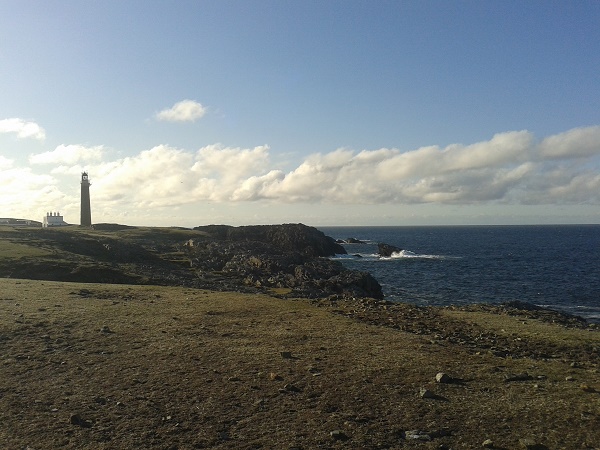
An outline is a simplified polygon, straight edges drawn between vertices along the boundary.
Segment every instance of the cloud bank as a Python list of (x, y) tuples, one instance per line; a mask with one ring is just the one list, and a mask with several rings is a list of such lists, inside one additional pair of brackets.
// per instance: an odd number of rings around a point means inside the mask
[(170, 108), (162, 110), (155, 115), (155, 118), (160, 121), (177, 122), (193, 122), (206, 114), (206, 107), (195, 101), (186, 99), (175, 104)]
[(487, 202), (518, 204), (600, 203), (600, 127), (576, 129), (545, 138), (539, 144), (527, 130), (496, 134), (489, 140), (466, 145), (454, 144), (443, 148), (430, 146), (408, 151), (384, 148), (357, 152), (345, 149), (311, 155), (294, 169), (287, 172), (271, 167), (269, 147), (233, 148), (220, 145), (209, 145), (192, 152), (161, 145), (142, 152), (136, 156), (97, 164), (92, 172), (96, 179), (96, 193), (107, 199), (128, 199), (144, 205), (179, 205), (197, 202), (250, 202), (264, 200), (282, 203), (393, 204), (439, 203), (444, 204), (473, 204)]
[(33, 138), (42, 141), (46, 138), (45, 130), (36, 123), (17, 118), (0, 119), (0, 133), (12, 133), (16, 134), (17, 138), (22, 139)]
[[(24, 191), (48, 207), (50, 198), (69, 205), (76, 211), (78, 203), (78, 184), (75, 179), (85, 162), (93, 183), (94, 208), (114, 217), (117, 213), (146, 214), (156, 211), (168, 214), (201, 205), (236, 205), (247, 210), (253, 205), (287, 205), (302, 204), (347, 206), (366, 205), (585, 205), (600, 206), (600, 126), (570, 130), (538, 140), (529, 131), (514, 131), (496, 134), (488, 140), (465, 145), (429, 146), (404, 151), (394, 148), (356, 151), (349, 149), (339, 149), (326, 153), (313, 153), (287, 172), (274, 166), (270, 157), (270, 148), (265, 145), (251, 148), (229, 147), (218, 144), (205, 146), (195, 151), (159, 145), (130, 157), (108, 160), (102, 147), (86, 147), (74, 145), (60, 145), (54, 151), (30, 155), (30, 163), (57, 177), (36, 175), (29, 169), (15, 168), (13, 161), (0, 157), (0, 177), (8, 182), (0, 183), (0, 198), (8, 204)], [(32, 180), (32, 186), (23, 190), (24, 179)], [(62, 185), (58, 180), (63, 173)]]
[(58, 164), (73, 165), (81, 162), (100, 161), (103, 155), (103, 146), (87, 147), (79, 145), (60, 145), (53, 151), (46, 152), (28, 156), (30, 164)]

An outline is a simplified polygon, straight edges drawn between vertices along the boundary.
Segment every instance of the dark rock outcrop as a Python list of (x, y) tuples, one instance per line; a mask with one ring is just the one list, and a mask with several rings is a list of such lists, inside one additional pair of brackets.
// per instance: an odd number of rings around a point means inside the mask
[(219, 240), (238, 241), (253, 241), (267, 243), (282, 250), (298, 252), (307, 256), (317, 256), (328, 257), (337, 254), (347, 254), (346, 250), (333, 239), (317, 229), (303, 224), (283, 224), (281, 225), (263, 225), (234, 227), (225, 225), (214, 225), (195, 227), (194, 230), (202, 231)]
[(274, 225), (270, 226), (244, 227), (212, 226), (195, 228), (216, 239), (199, 240), (186, 248), (191, 264), (198, 272), (199, 277), (208, 272), (220, 271), (231, 279), (240, 280), (244, 285), (257, 288), (289, 288), (291, 296), (315, 298), (337, 295), (359, 297), (383, 298), (381, 286), (369, 273), (346, 269), (341, 263), (319, 256), (331, 256), (333, 251), (341, 252), (339, 246), (331, 239), (316, 229), (302, 225)]
[(347, 238), (344, 242), (348, 244), (364, 244), (365, 242), (355, 238), (349, 237), (351, 238)]
[(378, 254), (383, 257), (388, 257), (392, 256), (393, 253), (397, 253), (402, 251), (402, 249), (395, 246), (384, 243), (379, 243), (378, 246)]

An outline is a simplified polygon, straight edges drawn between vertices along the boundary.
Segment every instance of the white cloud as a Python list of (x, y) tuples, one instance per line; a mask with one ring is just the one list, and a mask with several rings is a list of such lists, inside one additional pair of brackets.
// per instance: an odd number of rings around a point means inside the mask
[(81, 162), (85, 162), (100, 161), (103, 156), (103, 146), (87, 147), (79, 145), (59, 145), (55, 150), (38, 154), (30, 155), (28, 160), (32, 164), (61, 164), (72, 165)]
[[(348, 150), (339, 150), (326, 154), (311, 155), (300, 166), (286, 174), (268, 177), (257, 177), (244, 181), (243, 187), (233, 199), (268, 199), (283, 202), (316, 202), (351, 204), (376, 204), (385, 203), (408, 204), (427, 203), (450, 204), (468, 204), (488, 202), (520, 204), (535, 198), (538, 203), (552, 204), (571, 201), (597, 203), (598, 195), (595, 191), (599, 161), (591, 158), (596, 154), (590, 150), (600, 143), (600, 138), (593, 129), (573, 130), (546, 139), (538, 146), (533, 135), (526, 131), (500, 133), (485, 141), (469, 145), (454, 144), (442, 149), (436, 146), (419, 148), (415, 150), (402, 152), (396, 149), (365, 150), (357, 154)], [(546, 155), (570, 154), (569, 163), (556, 168)], [(553, 170), (560, 175), (549, 177), (548, 173)], [(567, 147), (578, 151), (564, 152)]]
[(286, 173), (270, 165), (269, 147), (237, 148), (216, 144), (203, 147), (194, 153), (161, 145), (128, 158), (100, 164), (91, 171), (99, 197), (121, 208), (173, 207), (205, 202), (219, 203), (269, 201), (282, 204), (298, 203), (351, 204), (478, 204), (489, 203), (508, 204), (584, 202), (598, 203), (598, 160), (581, 158), (581, 152), (557, 165), (554, 159), (545, 159), (551, 150), (556, 151), (556, 146), (564, 149), (564, 142), (586, 141), (591, 148), (589, 134), (572, 130), (545, 139), (538, 145), (530, 132), (522, 131), (495, 134), (490, 140), (467, 145), (455, 144), (445, 147), (425, 147), (403, 152), (397, 149), (364, 150), (359, 152), (343, 149), (310, 155), (294, 169)]
[[(104, 161), (102, 147), (60, 146), (55, 151), (31, 156), (31, 162), (38, 164), (58, 164), (50, 172), (52, 176), (38, 177), (31, 172), (15, 169), (13, 161), (0, 158), (0, 199), (15, 207), (12, 196), (25, 204), (19, 185), (22, 179), (32, 177), (25, 192), (33, 199), (45, 194), (52, 200), (67, 196), (63, 203), (77, 206), (78, 176), (85, 161), (92, 181), (93, 210), (102, 212), (103, 217), (132, 223), (127, 217), (143, 217), (146, 223), (165, 223), (173, 215), (180, 217), (211, 205), (224, 211), (249, 211), (265, 205), (292, 210), (294, 205), (309, 204), (324, 211), (329, 206), (338, 210), (361, 207), (368, 209), (378, 205), (396, 209), (413, 205), (433, 205), (448, 207), (475, 205), (489, 209), (509, 205), (589, 205), (600, 206), (600, 155), (592, 150), (599, 141), (593, 128), (571, 130), (544, 139), (538, 143), (530, 132), (520, 131), (496, 134), (488, 140), (467, 145), (455, 144), (442, 148), (435, 146), (403, 151), (391, 148), (356, 151), (344, 149), (312, 154), (290, 171), (284, 172), (271, 162), (269, 146), (246, 148), (209, 145), (194, 151), (159, 145), (130, 157)], [(70, 181), (62, 195), (58, 183), (53, 177)], [(217, 221), (210, 217), (198, 217), (197, 224)]]
[(12, 167), (14, 163), (14, 161), (5, 157), (1, 155), (0, 156), (0, 170), (8, 169)]
[(378, 165), (378, 175), (384, 179), (393, 180), (408, 178), (414, 179), (433, 175), (458, 171), (472, 170), (480, 168), (500, 167), (506, 164), (522, 162), (529, 157), (528, 152), (532, 149), (533, 136), (526, 131), (502, 133), (494, 135), (491, 140), (480, 142), (466, 146), (459, 144), (450, 145), (443, 149), (436, 146), (423, 147), (416, 150), (390, 155), (388, 159)]
[(266, 169), (269, 162), (269, 146), (259, 146), (252, 149), (248, 149), (225, 147), (219, 144), (215, 144), (200, 148), (196, 154), (196, 163), (192, 166), (192, 171), (201, 177), (208, 177), (212, 176), (226, 180), (237, 181), (251, 175)]
[(161, 121), (176, 122), (193, 122), (206, 114), (207, 109), (199, 103), (195, 101), (186, 99), (176, 103), (170, 108), (164, 109), (156, 114), (156, 119)]
[(41, 221), (45, 211), (53, 209), (61, 205), (65, 196), (57, 186), (57, 181), (54, 177), (45, 174), (41, 175), (33, 173), (30, 168), (9, 168), (3, 171), (0, 167), (0, 202), (3, 206), (4, 216), (20, 218), (27, 218)]
[(577, 128), (555, 135), (546, 138), (539, 144), (539, 152), (543, 157), (552, 158), (568, 158), (587, 157), (595, 155), (600, 155), (600, 126), (593, 126), (591, 127)]
[(1, 119), (0, 122), (0, 133), (15, 133), (19, 139), (33, 138), (42, 141), (46, 138), (45, 130), (36, 123), (17, 118)]
[[(146, 150), (135, 156), (101, 164), (90, 168), (90, 177), (94, 180), (95, 190), (100, 199), (111, 202), (124, 200), (140, 207), (147, 207), (155, 205), (175, 205), (187, 203), (186, 192), (193, 188), (191, 169), (194, 159), (191, 153), (160, 144), (150, 150)], [(129, 207), (124, 202), (123, 207)]]

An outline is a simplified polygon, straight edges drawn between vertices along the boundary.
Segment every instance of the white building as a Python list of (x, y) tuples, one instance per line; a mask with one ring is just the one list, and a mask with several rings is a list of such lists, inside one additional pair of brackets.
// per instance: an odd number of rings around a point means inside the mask
[(63, 226), (68, 225), (65, 221), (64, 223), (63, 216), (58, 212), (48, 212), (46, 216), (43, 219), (43, 227), (48, 227)]

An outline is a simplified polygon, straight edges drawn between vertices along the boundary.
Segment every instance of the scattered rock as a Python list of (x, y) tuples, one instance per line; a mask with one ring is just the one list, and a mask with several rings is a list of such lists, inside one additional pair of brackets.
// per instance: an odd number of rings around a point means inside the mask
[(486, 439), (482, 444), (483, 447), (486, 448), (494, 448), (494, 444), (492, 440), (490, 439)]
[(404, 434), (404, 438), (408, 440), (410, 440), (431, 441), (433, 437), (429, 434), (425, 432), (417, 430), (411, 430), (409, 431), (405, 431)]
[(441, 372), (436, 375), (436, 382), (440, 383), (444, 383), (449, 384), (447, 383), (452, 383), (453, 379), (448, 375), (445, 373)]
[(344, 242), (348, 244), (364, 244), (365, 242), (355, 238), (351, 237), (349, 238), (347, 238)]
[(549, 450), (548, 447), (535, 441), (531, 439), (521, 439), (520, 438), (519, 443), (523, 449), (530, 450)]
[(567, 376), (565, 379), (565, 381), (575, 381), (575, 378), (572, 376)]
[(83, 428), (90, 428), (93, 424), (89, 421), (84, 419), (78, 414), (72, 414), (70, 417), (70, 422), (72, 425), (79, 426)]
[(287, 359), (292, 359), (292, 353), (288, 351), (283, 351), (280, 353), (282, 358)]
[(321, 374), (321, 370), (315, 367), (311, 366), (309, 367), (308, 368), (308, 372), (312, 374), (312, 376), (320, 376)]
[(433, 399), (437, 398), (437, 395), (433, 392), (425, 388), (421, 388), (420, 390), (420, 394), (419, 394), (421, 398), (429, 399)]
[(104, 397), (98, 396), (93, 399), (94, 402), (99, 404), (102, 405), (106, 405), (107, 403), (107, 399)]
[(398, 253), (402, 251), (402, 249), (395, 246), (384, 243), (379, 243), (378, 246), (378, 254), (383, 257), (391, 257), (393, 253)]
[(531, 380), (534, 378), (527, 373), (525, 371), (524, 373), (509, 375), (506, 376), (504, 381), (506, 382), (525, 381)]
[(108, 333), (112, 333), (112, 331), (107, 325), (103, 325), (100, 330), (100, 332), (110, 334)]
[(288, 384), (284, 385), (284, 390), (288, 392), (301, 392), (301, 389), (296, 386), (292, 384)]
[(341, 430), (334, 430), (330, 432), (330, 436), (335, 440), (345, 441), (349, 439), (349, 436)]

